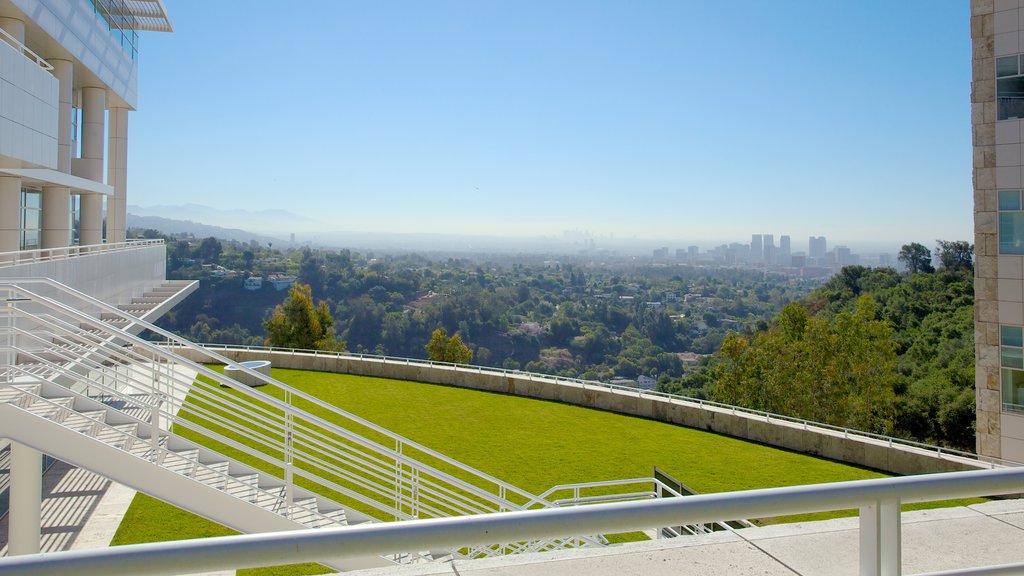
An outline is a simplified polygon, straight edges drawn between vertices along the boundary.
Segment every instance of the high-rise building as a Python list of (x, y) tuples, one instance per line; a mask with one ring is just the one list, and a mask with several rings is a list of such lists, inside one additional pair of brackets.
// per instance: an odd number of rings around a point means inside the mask
[(808, 257), (815, 260), (815, 264), (823, 263), (826, 257), (827, 251), (827, 244), (826, 237), (822, 236), (818, 237), (812, 236), (809, 239)]
[(841, 267), (854, 264), (854, 262), (850, 248), (842, 245), (837, 245), (835, 248), (835, 261), (836, 265)]
[(758, 263), (763, 261), (763, 236), (760, 234), (753, 234), (751, 238), (750, 249), (750, 254), (749, 261), (753, 263)]
[(780, 238), (780, 243), (778, 253), (778, 264), (781, 266), (788, 267), (792, 265), (791, 256), (791, 239), (789, 235), (782, 235)]
[(1024, 210), (1022, 168), (1022, 119), (1024, 115), (1024, 46), (1020, 42), (1024, 27), (1021, 23), (1022, 4), (1017, 0), (996, 1), (971, 0), (971, 29), (973, 47), (972, 110), (975, 246), (976, 446), (980, 454), (1024, 462), (1024, 355)]
[(773, 234), (762, 234), (763, 242), (763, 263), (770, 265), (774, 265), (776, 262), (776, 248), (774, 244), (774, 239)]

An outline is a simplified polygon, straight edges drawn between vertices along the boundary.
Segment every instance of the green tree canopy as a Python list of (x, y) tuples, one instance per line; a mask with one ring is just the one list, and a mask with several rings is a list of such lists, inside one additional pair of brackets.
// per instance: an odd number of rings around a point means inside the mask
[(471, 362), (474, 353), (463, 342), (458, 331), (449, 338), (447, 332), (444, 328), (438, 328), (432, 334), (431, 338), (425, 347), (428, 354), (428, 358), (432, 361), (465, 364)]
[(713, 395), (716, 401), (843, 426), (881, 433), (890, 432), (897, 379), (896, 366), (896, 349), (889, 324), (876, 318), (875, 301), (866, 294), (857, 299), (854, 311), (838, 313), (832, 322), (818, 316), (811, 316), (799, 303), (785, 306), (773, 327), (750, 340), (731, 332), (720, 347), (721, 371)]
[(314, 307), (310, 286), (306, 284), (294, 283), (283, 303), (276, 306), (271, 317), (263, 323), (268, 335), (266, 342), (266, 346), (302, 349), (331, 350), (345, 350), (345, 343), (336, 341), (333, 328), (333, 320), (326, 302), (321, 301)]
[(931, 251), (923, 245), (918, 243), (912, 243), (903, 245), (898, 255), (898, 259), (906, 268), (909, 273), (925, 272), (934, 272), (934, 268), (931, 263), (932, 255)]
[(937, 240), (937, 251), (938, 257), (941, 267), (947, 270), (973, 270), (974, 245), (966, 241), (949, 241)]

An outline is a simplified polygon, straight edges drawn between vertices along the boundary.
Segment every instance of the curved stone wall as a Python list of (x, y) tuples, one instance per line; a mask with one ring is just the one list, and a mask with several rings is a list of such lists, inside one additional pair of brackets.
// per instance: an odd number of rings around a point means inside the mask
[[(784, 421), (772, 420), (755, 415), (633, 391), (614, 390), (570, 382), (468, 368), (413, 363), (391, 360), (259, 350), (219, 349), (215, 351), (235, 361), (268, 360), (276, 367), (398, 379), (460, 387), (554, 401), (651, 419), (727, 435), (768, 445), (902, 475), (988, 468), (990, 464), (951, 455), (939, 455), (934, 452), (866, 437), (848, 436), (842, 432)], [(193, 351), (184, 351), (183, 355), (195, 361), (210, 361)]]

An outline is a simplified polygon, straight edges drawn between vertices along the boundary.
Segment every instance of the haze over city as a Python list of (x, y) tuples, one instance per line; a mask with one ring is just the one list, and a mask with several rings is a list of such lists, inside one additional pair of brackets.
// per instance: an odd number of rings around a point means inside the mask
[(139, 85), (141, 114), (132, 117), (129, 183), (135, 205), (198, 203), (222, 210), (284, 209), (309, 219), (296, 237), (329, 231), (502, 236), (559, 236), (571, 229), (601, 237), (679, 240), (672, 248), (749, 240), (751, 233), (789, 234), (800, 244), (816, 234), (861, 250), (892, 249), (905, 242), (971, 238), (970, 43), (966, 2), (751, 2), (602, 2), (430, 3), (310, 2), (302, 18), (282, 19), (273, 2), (252, 2), (242, 11), (233, 5), (170, 0), (176, 34), (145, 36)]

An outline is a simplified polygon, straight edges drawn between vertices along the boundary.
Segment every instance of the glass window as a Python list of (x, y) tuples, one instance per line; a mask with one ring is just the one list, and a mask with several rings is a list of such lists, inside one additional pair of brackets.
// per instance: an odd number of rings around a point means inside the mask
[(1001, 57), (996, 59), (996, 76), (999, 77), (1013, 76), (1017, 75), (1019, 70), (1018, 63), (1018, 56), (1009, 56), (1005, 57)]
[(1021, 205), (1020, 199), (1021, 195), (1021, 191), (1017, 190), (1002, 190), (998, 192), (999, 206), (999, 210), (1021, 210)]
[(997, 79), (997, 120), (1003, 120), (1020, 118), (1024, 117), (1024, 76), (1012, 76), (1014, 77), (1002, 78)]
[(41, 200), (41, 192), (27, 189), (23, 189), (21, 193), (21, 226), (20, 249), (25, 250), (32, 250), (40, 248), (41, 223), (42, 219)]
[(1007, 369), (1002, 369), (1002, 392), (1003, 410), (1011, 412), (1024, 412), (1024, 371)]
[(1007, 346), (1024, 347), (1024, 328), (1017, 326), (1000, 325), (1000, 341), (1003, 346)]
[(999, 210), (1021, 210), (1021, 190), (1002, 190), (998, 192), (999, 204)]
[(1000, 357), (1002, 388), (1002, 399), (1003, 411), (1024, 413), (1024, 327), (1007, 325), (1000, 325)]
[(1024, 352), (1021, 348), (1005, 347), (1005, 346), (1001, 348), (1001, 366), (1008, 368), (1024, 369)]
[(1024, 255), (1024, 212), (1001, 212), (999, 215), (999, 254)]

